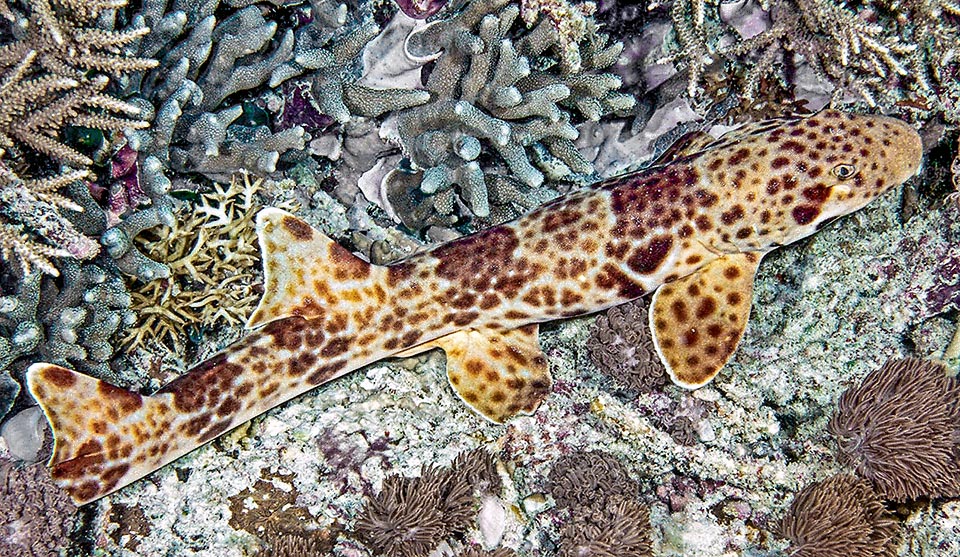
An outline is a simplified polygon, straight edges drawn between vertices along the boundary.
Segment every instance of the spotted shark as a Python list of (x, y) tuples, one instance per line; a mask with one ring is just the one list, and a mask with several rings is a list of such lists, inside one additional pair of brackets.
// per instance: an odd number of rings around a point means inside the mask
[(750, 311), (754, 277), (762, 257), (771, 250), (809, 236), (836, 217), (851, 213), (916, 173), (922, 157), (921, 141), (914, 129), (897, 119), (827, 110), (811, 116), (758, 122), (714, 139), (694, 139), (656, 166), (613, 178), (555, 200), (515, 220), (429, 249), (388, 266), (371, 265), (288, 212), (269, 207), (258, 214), (257, 227), (265, 274), (265, 294), (247, 323), (251, 333), (148, 396), (49, 363), (32, 364), (26, 375), (29, 390), (42, 408), (56, 438), (49, 465), (53, 478), (79, 504), (94, 501), (142, 477), (283, 402), (359, 368), (388, 357), (408, 357), (437, 347), (446, 352), (446, 374), (454, 392), (471, 408), (494, 423), (535, 411), (552, 388), (548, 360), (538, 344), (538, 323), (592, 313), (653, 293), (649, 321), (657, 351), (675, 384), (692, 390), (709, 382), (728, 361), (742, 338)]

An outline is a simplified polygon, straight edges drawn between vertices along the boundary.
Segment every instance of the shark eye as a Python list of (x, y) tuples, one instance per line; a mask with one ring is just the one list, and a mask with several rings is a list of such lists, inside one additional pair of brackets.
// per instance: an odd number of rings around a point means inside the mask
[(857, 169), (854, 165), (848, 164), (839, 164), (832, 169), (832, 173), (840, 180), (844, 180), (848, 179), (852, 177), (857, 173)]

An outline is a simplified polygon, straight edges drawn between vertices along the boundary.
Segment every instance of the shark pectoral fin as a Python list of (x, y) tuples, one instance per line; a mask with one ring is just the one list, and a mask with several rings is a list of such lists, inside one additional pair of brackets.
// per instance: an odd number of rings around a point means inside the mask
[(744, 333), (750, 311), (754, 277), (762, 256), (754, 252), (726, 255), (707, 264), (695, 273), (660, 287), (653, 296), (650, 312), (650, 324), (656, 349), (675, 384), (690, 389), (701, 387), (710, 381), (731, 357)]
[(325, 309), (341, 299), (361, 298), (372, 295), (386, 301), (386, 292), (378, 282), (370, 280), (373, 275), (384, 272), (384, 268), (375, 266), (357, 257), (331, 239), (302, 220), (278, 208), (265, 208), (257, 214), (257, 231), (262, 255), (265, 280), (263, 297), (246, 324), (246, 328), (254, 328), (284, 317), (301, 316), (308, 319), (323, 317)]
[(546, 357), (539, 346), (538, 325), (534, 324), (502, 333), (488, 330), (469, 330), (456, 332), (432, 341), (445, 350), (447, 361), (447, 373), (450, 384), (461, 399), (477, 412), (495, 423), (501, 423), (515, 415), (533, 413), (549, 392), (552, 382)]

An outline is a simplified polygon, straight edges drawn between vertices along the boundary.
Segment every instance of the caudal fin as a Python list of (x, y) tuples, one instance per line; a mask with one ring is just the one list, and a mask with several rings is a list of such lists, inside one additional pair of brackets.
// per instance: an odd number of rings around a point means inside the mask
[(308, 319), (323, 317), (330, 307), (340, 302), (355, 302), (371, 294), (385, 299), (385, 291), (377, 279), (387, 270), (362, 260), (304, 221), (280, 209), (266, 208), (257, 214), (257, 229), (262, 256), (265, 276), (264, 294), (258, 306), (247, 322), (247, 328), (254, 328), (283, 317), (300, 316)]
[(68, 492), (77, 504), (83, 504), (100, 498), (156, 469), (160, 460), (168, 460), (169, 452), (163, 450), (163, 425), (170, 410), (163, 403), (105, 382), (52, 364), (39, 363), (30, 366), (26, 375), (29, 391), (39, 403), (51, 426), (54, 437), (54, 451), (48, 464), (54, 481)]

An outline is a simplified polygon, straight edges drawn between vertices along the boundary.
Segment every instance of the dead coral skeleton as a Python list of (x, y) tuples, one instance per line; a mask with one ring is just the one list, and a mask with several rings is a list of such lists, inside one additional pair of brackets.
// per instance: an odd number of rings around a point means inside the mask
[(877, 370), (868, 374), (858, 386), (847, 391), (840, 398), (837, 409), (827, 426), (839, 444), (841, 462), (852, 466), (858, 475), (870, 483), (885, 500), (903, 501), (923, 497), (960, 497), (960, 380), (947, 374), (945, 367), (939, 363), (909, 358), (890, 361)]
[(868, 484), (850, 475), (841, 474), (807, 486), (798, 493), (778, 527), (780, 534), (791, 541), (789, 554), (800, 557), (893, 557), (897, 554), (900, 526), (895, 516), (887, 510)]

